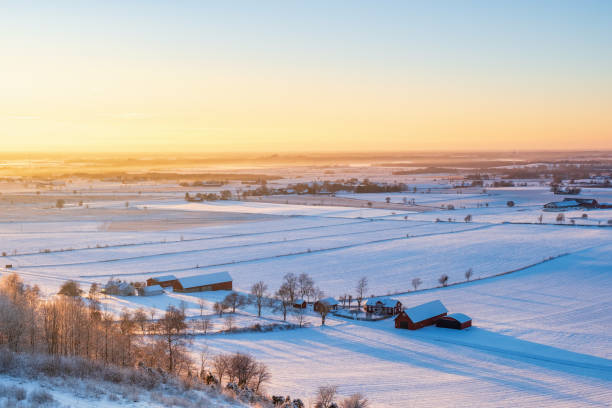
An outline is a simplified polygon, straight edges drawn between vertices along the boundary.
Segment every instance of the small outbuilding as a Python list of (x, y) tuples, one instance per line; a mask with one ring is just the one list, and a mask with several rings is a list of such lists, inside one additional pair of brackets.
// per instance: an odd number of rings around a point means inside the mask
[(159, 285), (152, 285), (150, 286), (146, 286), (142, 287), (142, 296), (153, 296), (160, 295), (164, 293), (163, 288)]
[(315, 302), (314, 305), (314, 311), (318, 312), (322, 305), (323, 304), (325, 304), (330, 311), (334, 311), (338, 310), (339, 303), (336, 299), (332, 297), (328, 297), (328, 298), (321, 299)]
[(436, 327), (448, 328), (460, 330), (465, 329), (472, 326), (472, 319), (468, 316), (464, 314), (460, 313), (455, 313), (445, 316), (441, 317), (436, 323)]
[(395, 319), (395, 328), (399, 328), (412, 330), (416, 330), (426, 326), (429, 326), (434, 324), (442, 317), (447, 315), (448, 311), (441, 301), (436, 300), (421, 305), (406, 309), (399, 314)]
[(293, 303), (293, 307), (299, 309), (305, 309), (307, 305), (307, 302), (303, 299), (295, 299)]
[(400, 301), (395, 299), (389, 298), (369, 298), (365, 304), (364, 309), (366, 313), (371, 313), (379, 315), (394, 315), (400, 313), (402, 309), (402, 305)]
[(233, 280), (228, 272), (219, 272), (217, 273), (191, 276), (177, 279), (173, 287), (176, 292), (200, 292), (205, 291), (232, 290), (232, 286)]
[(162, 287), (163, 288), (170, 287), (174, 287), (177, 281), (177, 278), (173, 275), (165, 275), (163, 276), (155, 277), (147, 279), (146, 284), (147, 282), (147, 286), (151, 286), (158, 285)]

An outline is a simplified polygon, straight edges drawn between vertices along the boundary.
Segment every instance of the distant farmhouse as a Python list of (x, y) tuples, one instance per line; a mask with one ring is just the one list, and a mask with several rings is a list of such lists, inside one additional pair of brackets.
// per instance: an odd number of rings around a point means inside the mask
[(295, 299), (293, 303), (293, 307), (299, 309), (305, 309), (307, 306), (307, 302), (303, 299)]
[(608, 208), (612, 207), (608, 204), (599, 204), (596, 199), (584, 198), (566, 198), (562, 201), (556, 202), (551, 202), (544, 205), (544, 210), (558, 210), (581, 209), (579, 208), (587, 209)]
[(321, 299), (315, 302), (314, 305), (314, 311), (318, 312), (323, 309), (322, 305), (326, 306), (328, 310), (334, 311), (338, 310), (339, 303), (336, 299), (332, 297), (328, 297), (328, 298)]
[(228, 272), (217, 272), (219, 273), (205, 274), (192, 276), (181, 278), (177, 278), (173, 275), (169, 275), (165, 276), (147, 279), (147, 286), (159, 285), (163, 288), (172, 287), (175, 292), (198, 292), (207, 291), (228, 290), (232, 290), (232, 286), (233, 282), (232, 278)]
[(159, 285), (152, 285), (150, 286), (144, 286), (142, 289), (142, 296), (151, 296), (160, 295), (164, 293), (163, 288)]
[(389, 298), (369, 298), (364, 307), (365, 313), (371, 313), (379, 315), (394, 315), (400, 313), (402, 308), (402, 305), (400, 301), (395, 299)]
[(438, 299), (421, 305), (406, 309), (399, 314), (395, 319), (395, 327), (404, 329), (415, 330), (435, 324), (441, 318), (447, 315), (448, 311), (444, 305)]

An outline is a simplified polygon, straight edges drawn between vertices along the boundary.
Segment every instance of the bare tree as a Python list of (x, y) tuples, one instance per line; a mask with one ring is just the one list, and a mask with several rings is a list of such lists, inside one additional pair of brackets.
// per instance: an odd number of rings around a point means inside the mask
[(79, 297), (82, 292), (79, 285), (76, 281), (72, 280), (68, 280), (62, 284), (59, 291), (58, 290), (58, 294), (66, 296), (77, 297), (78, 295)]
[(298, 292), (298, 281), (296, 276), (292, 273), (287, 273), (283, 278), (282, 286), (284, 286), (288, 292), (289, 297), (292, 304), (296, 300)]
[(205, 308), (206, 304), (205, 300), (201, 298), (198, 299), (198, 304), (200, 312), (200, 316), (203, 316), (203, 312)]
[(177, 353), (177, 349), (181, 347), (183, 343), (184, 332), (187, 326), (185, 322), (185, 315), (178, 309), (173, 306), (169, 306), (164, 316), (159, 321), (161, 333), (166, 343), (168, 359), (168, 372), (174, 372), (175, 366), (175, 357)]
[(465, 222), (467, 223), (472, 221), (472, 215), (470, 214), (468, 214), (464, 219)]
[(239, 307), (243, 306), (246, 302), (246, 301), (245, 297), (241, 295), (234, 291), (231, 291), (225, 298), (223, 302), (225, 304), (232, 309), (232, 313), (235, 313), (236, 308)]
[(416, 278), (412, 279), (412, 287), (413, 285), (415, 292), (422, 283), (422, 280), (419, 278)]
[(468, 282), (471, 278), (473, 274), (473, 272), (472, 268), (470, 268), (465, 272), (465, 276)]
[(315, 408), (332, 408), (333, 406), (337, 391), (337, 386), (333, 385), (328, 385), (326, 386), (322, 386), (318, 388), (317, 393), (315, 397)]
[(209, 317), (208, 316), (204, 316), (201, 320), (200, 322), (200, 326), (202, 331), (204, 335), (206, 335), (208, 331), (213, 329), (213, 323)]
[(449, 279), (448, 275), (444, 274), (442, 274), (438, 280), (438, 282), (444, 286), (444, 287), (447, 286), (448, 280)]
[(222, 317), (223, 313), (225, 310), (227, 305), (225, 303), (221, 302), (215, 302), (213, 306), (213, 310), (220, 316), (218, 317)]
[(330, 306), (325, 302), (320, 300), (317, 304), (317, 311), (321, 317), (321, 325), (325, 325), (325, 320), (330, 310)]
[(230, 314), (227, 314), (225, 318), (225, 327), (226, 331), (231, 332), (233, 331), (234, 327), (235, 319), (234, 315)]
[(543, 221), (543, 216), (541, 213), (538, 217), (538, 221), (541, 225)]
[(366, 277), (362, 277), (358, 282), (356, 287), (356, 291), (357, 295), (356, 298), (358, 303), (358, 307), (361, 308), (361, 303), (363, 300), (364, 296), (368, 289), (368, 281)]
[(563, 213), (559, 213), (556, 218), (556, 221), (559, 223), (563, 223), (565, 220), (565, 215)]
[(219, 384), (222, 384), (223, 378), (228, 371), (229, 367), (229, 362), (230, 356), (225, 354), (216, 355), (213, 359), (212, 364), (213, 370), (217, 377)]
[(285, 281), (280, 287), (275, 294), (276, 304), (276, 309), (280, 311), (283, 316), (283, 320), (287, 321), (286, 320), (287, 312), (292, 306), (291, 292), (289, 286)]
[(301, 298), (305, 298), (309, 301), (311, 297), (315, 296), (314, 289), (315, 291), (314, 285), (314, 281), (307, 273), (303, 273), (298, 276), (297, 281), (298, 292)]
[(271, 375), (266, 365), (262, 363), (258, 363), (255, 369), (254, 377), (252, 381), (252, 386), (255, 392), (259, 392), (260, 388), (263, 383), (267, 382), (271, 379)]
[(304, 326), (305, 320), (306, 314), (305, 316), (306, 310), (307, 309), (299, 307), (301, 308), (293, 308), (292, 311), (295, 318), (300, 328)]
[(144, 309), (142, 308), (138, 308), (134, 313), (133, 319), (140, 329), (142, 334), (145, 334), (146, 330), (147, 319), (147, 315)]
[(263, 281), (259, 281), (254, 284), (251, 288), (251, 293), (253, 297), (253, 300), (257, 307), (258, 311), (258, 317), (261, 317), (261, 310), (264, 303), (267, 289), (267, 285)]
[(339, 408), (366, 408), (370, 406), (368, 399), (361, 394), (360, 393), (356, 393), (344, 399), (340, 404)]

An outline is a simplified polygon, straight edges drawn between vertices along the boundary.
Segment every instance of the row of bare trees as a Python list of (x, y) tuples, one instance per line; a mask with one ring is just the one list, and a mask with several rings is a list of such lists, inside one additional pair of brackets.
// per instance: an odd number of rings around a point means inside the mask
[[(173, 307), (169, 307), (165, 314), (157, 322), (149, 323), (146, 315), (142, 309), (133, 314), (126, 311), (122, 312), (118, 319), (110, 313), (101, 310), (100, 303), (95, 296), (85, 299), (79, 296), (57, 295), (48, 299), (41, 298), (39, 288), (27, 285), (16, 274), (4, 275), (0, 281), (0, 345), (6, 345), (11, 351), (44, 353), (60, 356), (76, 356), (119, 366), (134, 366), (139, 363), (171, 373), (178, 374), (185, 373), (191, 369), (191, 363), (184, 348), (184, 335), (186, 327), (184, 312)], [(81, 293), (74, 281), (63, 285), (61, 292), (65, 293), (70, 292)], [(153, 336), (144, 342), (141, 335), (147, 328)]]

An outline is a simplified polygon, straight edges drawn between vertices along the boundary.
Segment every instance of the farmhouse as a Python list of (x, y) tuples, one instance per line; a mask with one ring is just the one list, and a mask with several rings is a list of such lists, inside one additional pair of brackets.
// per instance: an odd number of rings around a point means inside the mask
[(210, 274), (198, 275), (177, 279), (173, 286), (175, 291), (180, 292), (198, 292), (207, 291), (228, 290), (232, 290), (232, 278), (228, 272), (219, 272)]
[(109, 295), (131, 296), (135, 295), (136, 290), (135, 290), (134, 286), (130, 283), (119, 280), (110, 279), (102, 288), (102, 292)]
[(315, 302), (314, 305), (314, 311), (319, 311), (323, 303), (327, 306), (328, 310), (334, 311), (338, 309), (339, 302), (334, 298), (333, 297), (329, 297), (327, 298), (321, 299)]
[(369, 298), (364, 307), (365, 313), (373, 313), (379, 315), (393, 315), (397, 314), (401, 312), (402, 306), (401, 302), (395, 299), (389, 298)]
[(161, 276), (147, 279), (146, 284), (147, 282), (147, 286), (159, 285), (163, 288), (169, 287), (173, 287), (178, 279), (173, 275), (164, 275), (166, 276)]
[(546, 209), (551, 209), (558, 210), (575, 208), (579, 208), (581, 206), (580, 205), (577, 201), (573, 200), (566, 200), (568, 201), (563, 200), (565, 201), (555, 202), (551, 202), (544, 205), (545, 210)]
[(577, 208), (588, 208), (590, 209), (601, 208), (597, 200), (588, 198), (566, 198), (562, 201), (558, 202), (551, 202), (544, 205), (545, 209), (559, 210)]
[(305, 309), (307, 305), (307, 302), (303, 299), (295, 299), (293, 303), (293, 307), (296, 308), (301, 309)]
[(162, 286), (158, 285), (153, 285), (149, 286), (144, 286), (142, 289), (142, 296), (152, 296), (164, 294)]
[(449, 315), (441, 317), (436, 323), (436, 326), (439, 327), (455, 329), (460, 330), (465, 329), (472, 326), (472, 319), (468, 316), (464, 314), (460, 313), (454, 313)]
[(439, 300), (435, 300), (427, 303), (404, 310), (395, 318), (395, 328), (399, 328), (412, 330), (416, 330), (426, 326), (433, 325), (442, 317), (447, 315), (448, 311), (444, 305)]

